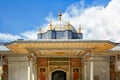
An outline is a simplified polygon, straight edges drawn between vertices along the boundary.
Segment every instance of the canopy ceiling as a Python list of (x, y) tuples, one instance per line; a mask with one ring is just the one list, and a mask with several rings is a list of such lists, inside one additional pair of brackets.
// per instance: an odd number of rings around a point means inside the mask
[(21, 40), (23, 41), (16, 41), (9, 44), (7, 44), (7, 46), (13, 53), (14, 54), (27, 54), (34, 53), (38, 56), (79, 56), (83, 55), (86, 51), (88, 51), (92, 50), (93, 52), (93, 53), (97, 54), (102, 53), (100, 54), (108, 52), (110, 49), (116, 46), (116, 44), (112, 42), (108, 41), (102, 41), (98, 40), (100, 41), (92, 40), (91, 41), (85, 40), (87, 41), (83, 40), (41, 40), (31, 41), (27, 41)]

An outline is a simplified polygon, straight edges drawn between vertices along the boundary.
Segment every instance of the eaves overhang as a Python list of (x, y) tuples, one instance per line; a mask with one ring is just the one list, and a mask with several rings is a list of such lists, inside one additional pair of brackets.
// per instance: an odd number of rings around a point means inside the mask
[(103, 53), (107, 52), (111, 49), (116, 46), (116, 43), (106, 40), (89, 40), (73, 39), (50, 39), (50, 40), (48, 39), (46, 40), (21, 40), (12, 42), (8, 44), (6, 44), (7, 48), (9, 48), (13, 53), (14, 55), (14, 53), (21, 54), (30, 54), (28, 53), (33, 52), (37, 54), (37, 55), (41, 54), (45, 54), (46, 52), (46, 55), (49, 54), (53, 55), (53, 51), (55, 53), (66, 53), (68, 55), (67, 53), (70, 53), (74, 55), (75, 53), (77, 54), (79, 53), (80, 55), (80, 52), (83, 53), (83, 51), (92, 50), (95, 52), (93, 53)]

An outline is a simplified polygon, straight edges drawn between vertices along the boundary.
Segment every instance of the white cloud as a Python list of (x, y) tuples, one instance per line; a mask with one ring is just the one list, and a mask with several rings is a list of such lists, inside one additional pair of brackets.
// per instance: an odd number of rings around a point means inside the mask
[(50, 12), (48, 16), (49, 17), (44, 18), (49, 22), (57, 20), (54, 18), (56, 17), (54, 17), (52, 12)]
[(19, 34), (21, 35), (23, 39), (28, 40), (33, 40), (37, 39), (37, 35), (38, 31), (34, 30), (30, 31), (27, 31), (23, 33)]
[(32, 31), (28, 31), (21, 33), (18, 35), (14, 35), (6, 33), (0, 33), (0, 42), (8, 42), (20, 39), (29, 40), (33, 40), (37, 39), (37, 32), (39, 31), (33, 30)]
[[(84, 35), (84, 39), (96, 39), (94, 40), (98, 39), (101, 40), (101, 39), (105, 40), (109, 40), (117, 42), (120, 42), (120, 15), (119, 17), (120, 11), (120, 4), (119, 6), (120, 0), (113, 0), (111, 1), (110, 1), (108, 5), (106, 7), (102, 6), (91, 7), (83, 9), (83, 7), (81, 10), (81, 3), (77, 3), (73, 4), (67, 8), (65, 12), (63, 14), (63, 19), (67, 20), (71, 20), (69, 21), (74, 25), (76, 29), (78, 29), (78, 25), (81, 24), (82, 26), (83, 33)], [(84, 6), (83, 3), (82, 5)]]
[(19, 39), (20, 39), (22, 38), (18, 35), (14, 35), (6, 33), (0, 33), (0, 41), (11, 41)]

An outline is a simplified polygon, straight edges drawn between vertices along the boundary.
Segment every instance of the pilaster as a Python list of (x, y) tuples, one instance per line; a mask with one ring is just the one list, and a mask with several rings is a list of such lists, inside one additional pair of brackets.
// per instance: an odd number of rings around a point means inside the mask
[(2, 68), (1, 66), (2, 70), (2, 80), (8, 80), (8, 61), (6, 56), (2, 56), (2, 62), (1, 60)]
[(84, 80), (87, 80), (87, 62), (84, 62)]
[(91, 51), (89, 51), (90, 55), (89, 61), (90, 67), (90, 80), (94, 80), (94, 63), (93, 52)]
[(110, 80), (115, 80), (115, 56), (110, 56)]
[(35, 66), (36, 62), (34, 57), (34, 53), (31, 53), (28, 57), (28, 80), (35, 80), (36, 76), (35, 78), (35, 74), (36, 70), (35, 72), (36, 68), (36, 64)]

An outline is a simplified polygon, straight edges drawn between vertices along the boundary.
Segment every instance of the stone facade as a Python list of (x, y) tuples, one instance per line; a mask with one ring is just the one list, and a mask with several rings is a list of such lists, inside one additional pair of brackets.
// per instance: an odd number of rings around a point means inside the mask
[[(82, 59), (80, 58), (63, 58), (65, 57), (59, 58), (50, 57), (48, 58), (37, 58), (37, 69), (34, 68), (34, 74), (35, 72), (34, 77), (35, 79), (35, 76), (37, 80), (41, 80), (43, 79), (40, 79), (43, 71), (45, 72), (44, 77), (45, 79), (44, 80), (51, 80), (52, 76), (52, 72), (53, 73), (57, 71), (63, 71), (66, 75), (66, 80), (77, 80), (73, 78), (79, 78), (77, 79), (79, 80), (83, 80), (83, 75), (85, 75), (81, 72), (84, 71), (83, 68), (85, 66), (82, 66), (82, 61), (81, 63)], [(9, 56), (8, 59), (8, 79), (5, 80), (28, 80), (28, 66), (29, 68), (28, 61), (28, 57), (26, 56)], [(94, 80), (112, 80), (114, 79), (110, 79), (110, 69), (114, 69), (116, 68), (111, 68), (110, 65), (111, 64), (110, 61), (110, 57), (108, 56), (102, 56), (98, 55), (94, 57)], [(87, 71), (86, 76), (87, 74), (86, 78), (87, 76), (86, 80), (89, 80), (90, 78), (89, 74), (90, 72), (90, 65), (89, 60), (86, 65), (87, 65)], [(120, 61), (117, 61), (115, 66), (115, 67), (119, 66)], [(115, 80), (119, 80), (119, 76), (116, 76)], [(74, 74), (78, 74), (78, 77), (76, 76), (74, 76)], [(33, 66), (36, 66), (35, 65), (34, 63), (33, 65), (31, 68), (33, 69)], [(77, 71), (79, 73), (73, 73)], [(32, 76), (32, 73), (29, 74)], [(32, 80), (32, 77), (31, 78)]]

